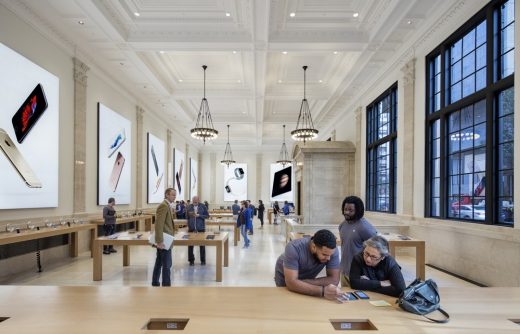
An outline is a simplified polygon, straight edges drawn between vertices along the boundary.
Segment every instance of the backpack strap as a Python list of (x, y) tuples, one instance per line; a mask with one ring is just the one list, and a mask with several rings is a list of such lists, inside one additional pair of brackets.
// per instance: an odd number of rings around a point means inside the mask
[(439, 307), (437, 310), (447, 318), (443, 319), (440, 320), (436, 319), (435, 319), (428, 317), (425, 315), (422, 316), (425, 317), (425, 318), (436, 323), (447, 323), (450, 319), (450, 317), (448, 313), (441, 308)]

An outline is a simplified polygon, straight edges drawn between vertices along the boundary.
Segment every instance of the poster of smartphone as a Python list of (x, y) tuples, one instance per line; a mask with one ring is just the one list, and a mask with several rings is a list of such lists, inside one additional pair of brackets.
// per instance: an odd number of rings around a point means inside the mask
[(198, 196), (198, 164), (197, 160), (190, 158), (190, 199), (194, 196)]
[(165, 146), (164, 142), (149, 132), (147, 135), (147, 156), (148, 160), (147, 165), (147, 203), (159, 203), (163, 201), (164, 197), (165, 184), (166, 184), (164, 175), (165, 171)]
[(0, 129), (3, 129), (0, 153), (0, 209), (47, 208), (58, 206), (59, 172), (59, 79), (51, 73), (0, 42)]
[(293, 173), (293, 169), (291, 164), (287, 164), (284, 166), (281, 164), (271, 164), (270, 169), (270, 179), (271, 201), (285, 201), (294, 202), (294, 191), (293, 193), (294, 186)]
[(244, 200), (247, 199), (247, 163), (235, 163), (228, 166), (230, 167), (225, 166), (221, 167), (224, 169), (224, 177), (223, 181), (224, 189), (224, 201)]
[(102, 103), (98, 103), (98, 192), (97, 205), (103, 205), (107, 203), (108, 198), (114, 197), (117, 204), (131, 204), (132, 183), (131, 178), (132, 154), (131, 144), (132, 132), (130, 120)]
[(177, 192), (177, 200), (186, 200), (184, 195), (185, 191), (184, 187), (185, 181), (185, 171), (184, 173), (185, 165), (185, 153), (178, 149), (173, 149), (174, 168), (173, 172), (174, 178), (173, 183), (175, 188)]

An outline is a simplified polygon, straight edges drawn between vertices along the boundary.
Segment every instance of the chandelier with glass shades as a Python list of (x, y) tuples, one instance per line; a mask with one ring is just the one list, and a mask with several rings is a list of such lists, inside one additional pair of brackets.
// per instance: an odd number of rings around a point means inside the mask
[(195, 128), (191, 129), (191, 137), (198, 139), (203, 140), (204, 143), (208, 140), (216, 139), (218, 135), (218, 131), (214, 128), (210, 111), (209, 106), (207, 100), (205, 96), (206, 86), (205, 84), (206, 80), (206, 72), (207, 66), (203, 65), (202, 67), (204, 71), (204, 94), (201, 103), (196, 123)]
[(285, 125), (283, 125), (283, 143), (280, 152), (279, 158), (276, 162), (283, 165), (281, 166), (285, 167), (286, 164), (288, 164), (292, 163), (292, 161), (289, 157), (289, 154), (286, 147), (285, 138)]
[(229, 131), (230, 125), (227, 125), (228, 131), (228, 138), (226, 147), (223, 160), (221, 160), (221, 164), (224, 165), (226, 165), (229, 169), (229, 165), (234, 163), (236, 162), (233, 158), (233, 156), (230, 145), (229, 140)]
[(314, 128), (310, 110), (306, 96), (306, 71), (309, 66), (303, 66), (304, 74), (304, 96), (301, 104), (300, 111), (297, 123), (296, 129), (291, 132), (293, 140), (306, 142), (308, 140), (312, 140), (316, 138), (318, 134), (318, 130)]

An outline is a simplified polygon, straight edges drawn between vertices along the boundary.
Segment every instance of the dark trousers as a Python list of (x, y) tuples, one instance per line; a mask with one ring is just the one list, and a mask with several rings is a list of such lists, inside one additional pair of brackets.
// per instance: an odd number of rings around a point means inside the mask
[[(115, 229), (115, 225), (113, 224), (104, 224), (103, 227), (104, 232), (104, 236), (108, 236), (114, 234)], [(106, 251), (113, 249), (113, 245), (103, 245), (103, 250)]]
[(172, 249), (165, 250), (167, 249), (157, 249), (156, 259), (153, 271), (152, 286), (160, 286), (159, 279), (162, 272), (162, 286), (171, 286), (171, 278), (172, 256)]
[[(188, 259), (190, 263), (194, 263), (195, 261), (194, 250), (194, 246), (188, 246)], [(205, 246), (200, 246), (200, 259), (201, 263), (205, 263), (206, 261), (206, 257)], [(188, 232), (196, 232), (194, 231), (201, 232), (205, 232), (205, 229), (201, 230), (199, 230), (189, 229)]]
[(261, 223), (261, 226), (265, 225), (264, 224), (263, 216), (263, 212), (261, 213), (260, 214), (259, 212), (258, 217)]

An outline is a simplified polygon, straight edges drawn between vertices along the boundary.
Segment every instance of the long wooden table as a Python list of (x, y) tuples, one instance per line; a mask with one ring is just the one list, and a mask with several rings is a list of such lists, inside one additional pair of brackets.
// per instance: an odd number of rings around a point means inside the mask
[[(213, 226), (218, 226), (220, 232), (220, 227), (223, 226), (232, 226), (234, 230), (234, 237), (233, 235), (234, 246), (237, 246), (239, 241), (240, 241), (240, 230), (236, 225), (236, 221), (233, 220), (229, 220), (229, 218), (224, 219), (226, 220), (214, 219), (206, 219), (205, 222), (206, 227)], [(180, 227), (187, 226), (187, 220), (177, 219), (175, 219), (174, 222), (175, 225)]]
[[(416, 239), (406, 236), (400, 234), (392, 233), (382, 233), (381, 236), (388, 240), (389, 246), (389, 251), (392, 256), (396, 258), (396, 247), (408, 247), (415, 248), (416, 254), (416, 277), (424, 280), (426, 279), (425, 270), (425, 241)], [(313, 235), (309, 233), (292, 232), (288, 234), (291, 241), (297, 239), (304, 237), (310, 237)], [(338, 246), (341, 245), (341, 238), (335, 233)]]
[(92, 251), (92, 242), (95, 238), (96, 225), (88, 223), (75, 223), (77, 224), (65, 225), (58, 225), (54, 227), (40, 227), (40, 230), (21, 230), (20, 233), (12, 232), (4, 232), (0, 233), (0, 245), (3, 245), (32, 240), (35, 240), (59, 235), (70, 234), (70, 257), (77, 257), (79, 252), (79, 236), (78, 232), (84, 230), (90, 230), (91, 246), (91, 253)]
[[(135, 222), (136, 224), (136, 229), (140, 231), (140, 225), (141, 221), (144, 221), (145, 227), (144, 231), (151, 231), (151, 227), (154, 215), (145, 214), (141, 214), (143, 215), (139, 215), (121, 218), (117, 218), (116, 221), (116, 225), (126, 223)], [(104, 223), (104, 219), (102, 218), (98, 218), (96, 219), (92, 219), (90, 222), (94, 224), (101, 225), (105, 224)]]
[(163, 329), (143, 331), (143, 327), (150, 318), (182, 318), (189, 319), (183, 332), (191, 334), (237, 334), (338, 333), (331, 325), (330, 319), (369, 319), (378, 330), (369, 332), (391, 334), (428, 334), (451, 333), (462, 334), (519, 333), (520, 327), (508, 319), (520, 319), (520, 288), (440, 288), (442, 306), (450, 313), (451, 319), (447, 324), (430, 323), (420, 316), (405, 312), (394, 304), (394, 298), (369, 292), (370, 300), (385, 300), (393, 306), (387, 307), (376, 307), (363, 299), (342, 304), (322, 298), (312, 297), (290, 292), (285, 288), (233, 287), (157, 287), (93, 286), (0, 286), (0, 317), (10, 318), (0, 323), (0, 333), (32, 333), (45, 334), (68, 333), (81, 334), (104, 333), (164, 333)]
[[(103, 245), (118, 245), (123, 246), (123, 266), (130, 266), (130, 253), (129, 246), (145, 246), (152, 247), (148, 242), (150, 232), (121, 232), (108, 237), (99, 237), (94, 240), (93, 251), (94, 255), (93, 262), (93, 280), (98, 281), (102, 280), (102, 262), (103, 256), (102, 251)], [(174, 237), (174, 246), (216, 246), (216, 282), (222, 282), (222, 267), (228, 267), (229, 263), (228, 246), (228, 232), (222, 232), (217, 234), (213, 232), (197, 233), (177, 232)], [(215, 239), (206, 239), (208, 235), (213, 235)]]

